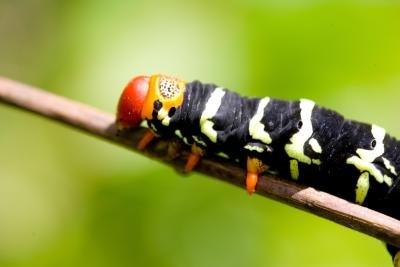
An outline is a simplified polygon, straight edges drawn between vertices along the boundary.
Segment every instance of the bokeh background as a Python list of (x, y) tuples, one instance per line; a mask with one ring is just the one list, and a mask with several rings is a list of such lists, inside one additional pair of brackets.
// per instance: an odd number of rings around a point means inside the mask
[[(394, 135), (400, 136), (399, 110), (400, 86), (400, 3), (396, 1), (249, 0), (245, 1), (62, 1), (40, 0), (22, 1), (2, 0), (0, 4), (0, 75), (7, 76), (89, 104), (113, 113), (122, 87), (133, 75), (159, 72), (220, 84), (246, 95), (269, 96), (290, 99), (305, 97), (338, 111), (351, 118), (381, 125)], [(166, 166), (59, 124), (4, 105), (0, 105), (0, 266), (325, 266), (390, 266), (391, 262), (381, 242), (318, 217), (258, 196), (248, 197), (244, 191), (227, 184), (196, 174), (183, 178)]]

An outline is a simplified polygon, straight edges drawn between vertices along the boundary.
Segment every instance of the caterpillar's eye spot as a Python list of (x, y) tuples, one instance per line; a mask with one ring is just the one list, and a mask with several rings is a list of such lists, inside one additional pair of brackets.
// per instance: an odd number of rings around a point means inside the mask
[(179, 85), (179, 81), (178, 79), (165, 76), (161, 76), (163, 77), (160, 77), (159, 87), (159, 91), (162, 97), (167, 99), (171, 99), (175, 97), (179, 94), (180, 90)]
[(300, 120), (297, 125), (297, 128), (300, 129), (302, 128), (303, 124), (304, 123)]
[(371, 141), (371, 147), (374, 148), (376, 147), (376, 143), (377, 143), (375, 139)]
[(171, 107), (171, 108), (168, 113), (168, 116), (171, 117), (175, 114), (176, 110), (176, 108), (175, 107)]

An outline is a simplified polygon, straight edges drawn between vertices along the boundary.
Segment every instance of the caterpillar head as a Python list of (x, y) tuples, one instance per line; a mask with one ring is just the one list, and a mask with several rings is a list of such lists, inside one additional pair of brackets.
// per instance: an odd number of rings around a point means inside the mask
[(150, 76), (138, 76), (134, 78), (126, 85), (120, 98), (117, 110), (117, 125), (119, 129), (132, 128), (138, 127), (142, 121), (146, 119), (151, 120), (154, 107), (154, 102), (158, 101), (162, 103), (162, 107), (168, 111), (174, 106), (176, 108), (182, 104), (185, 87), (185, 82), (177, 78), (164, 75), (154, 75)]

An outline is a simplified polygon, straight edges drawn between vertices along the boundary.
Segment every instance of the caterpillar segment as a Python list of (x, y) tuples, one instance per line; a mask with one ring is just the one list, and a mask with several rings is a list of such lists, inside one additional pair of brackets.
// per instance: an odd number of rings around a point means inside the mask
[[(218, 156), (237, 162), (247, 169), (246, 187), (249, 194), (256, 191), (257, 182), (265, 171), (278, 174), (282, 177), (332, 194), (347, 200), (373, 209), (400, 220), (400, 191), (399, 187), (400, 151), (400, 142), (387, 134), (385, 130), (377, 125), (348, 120), (336, 112), (319, 106), (310, 100), (285, 101), (268, 97), (260, 98), (248, 98), (213, 84), (204, 84), (198, 81), (186, 82), (177, 78), (161, 75), (139, 76), (130, 81), (122, 93), (117, 112), (117, 124), (119, 129), (139, 127), (140, 122), (145, 121), (150, 129), (137, 144), (141, 150), (156, 137), (178, 137), (181, 141), (192, 148), (184, 171), (191, 171), (205, 154)], [(399, 249), (389, 245), (388, 250), (398, 267)]]

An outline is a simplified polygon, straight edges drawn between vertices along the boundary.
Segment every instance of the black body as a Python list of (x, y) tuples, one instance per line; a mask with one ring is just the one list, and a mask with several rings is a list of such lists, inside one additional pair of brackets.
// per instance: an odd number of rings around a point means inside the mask
[[(178, 135), (187, 145), (195, 143), (206, 150), (208, 154), (223, 152), (229, 159), (238, 161), (245, 166), (247, 156), (255, 157), (261, 160), (272, 170), (278, 172), (281, 177), (292, 179), (290, 165), (291, 158), (285, 149), (286, 145), (291, 144), (291, 138), (307, 123), (302, 116), (301, 100), (297, 101), (287, 101), (270, 98), (265, 107), (260, 122), (264, 127), (264, 131), (268, 133), (273, 142), (267, 143), (253, 138), (249, 131), (250, 121), (257, 112), (261, 99), (243, 97), (233, 92), (223, 89), (224, 93), (217, 111), (214, 116), (208, 120), (214, 123), (213, 128), (217, 133), (217, 139), (214, 143), (201, 129), (201, 117), (212, 94), (216, 90), (217, 86), (194, 81), (186, 84), (184, 100), (181, 106), (169, 112), (170, 121), (168, 125), (164, 125), (157, 117), (158, 112), (162, 107), (161, 102), (154, 103), (153, 119), (147, 122), (160, 136), (168, 136), (177, 135), (176, 130), (181, 131)], [(322, 190), (355, 203), (355, 192), (360, 174), (367, 171), (360, 169), (356, 166), (346, 161), (353, 156), (357, 156), (357, 149), (372, 150), (379, 145), (372, 133), (372, 125), (346, 119), (341, 115), (331, 110), (316, 105), (312, 107), (311, 117), (312, 133), (302, 147), (304, 154), (311, 159), (316, 159), (320, 164), (297, 162), (299, 175), (296, 182)], [(382, 143), (385, 150), (370, 163), (383, 174), (391, 178), (391, 183), (379, 182), (369, 173), (369, 190), (362, 205), (386, 214), (400, 220), (400, 210), (399, 177), (396, 172), (400, 172), (400, 142), (385, 133)], [(313, 149), (310, 141), (313, 137), (317, 141), (322, 151), (318, 153), (318, 149)], [(246, 145), (263, 149), (261, 153), (254, 150), (245, 149)], [(384, 162), (383, 157), (392, 167), (392, 171)]]

